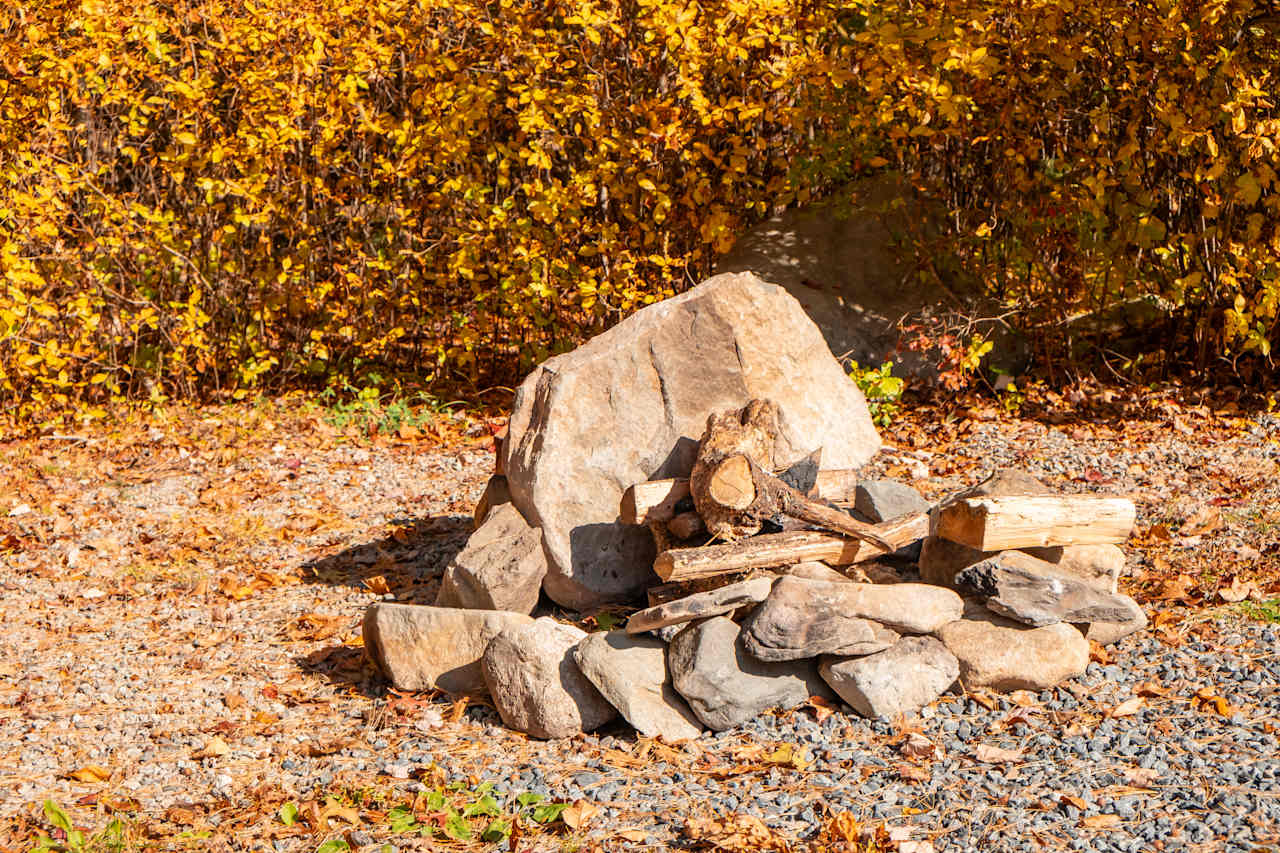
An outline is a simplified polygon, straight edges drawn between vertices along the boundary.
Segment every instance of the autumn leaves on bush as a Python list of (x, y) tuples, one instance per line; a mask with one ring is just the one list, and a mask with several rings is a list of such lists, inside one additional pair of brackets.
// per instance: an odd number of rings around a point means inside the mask
[[(855, 177), (892, 169), (939, 203), (940, 217), (903, 246), (920, 257), (919, 275), (971, 275), (1017, 311), (1009, 319), (1057, 352), (1122, 316), (1157, 322), (1147, 358), (1268, 355), (1275, 333), (1280, 263), (1276, 27), (1252, 2), (965, 2), (709, 0), (705, 3), (479, 0), (54, 0), (4, 5), (0, 28), (0, 403), (25, 422), (95, 414), (120, 397), (218, 397), (351, 380), (370, 368), (474, 388), (513, 377), (524, 367), (703, 277), (739, 231), (778, 208), (828, 194)], [(944, 271), (934, 262), (941, 247), (960, 262)]]

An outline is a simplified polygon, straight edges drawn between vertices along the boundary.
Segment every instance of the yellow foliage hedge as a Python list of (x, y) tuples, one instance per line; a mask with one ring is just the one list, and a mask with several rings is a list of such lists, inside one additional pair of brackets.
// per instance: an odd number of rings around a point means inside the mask
[(740, 229), (782, 206), (804, 202), (853, 176), (893, 168), (948, 206), (948, 245), (996, 292), (1023, 307), (1025, 325), (1145, 298), (1207, 352), (1271, 346), (1279, 292), (1275, 29), (1249, 2), (986, 0), (798, 2), (794, 0), (166, 0), (17, 0), (0, 11), (0, 401), (27, 421), (128, 396), (241, 394), (273, 382), (343, 378), (370, 364), (450, 381), (498, 380), (704, 275)]

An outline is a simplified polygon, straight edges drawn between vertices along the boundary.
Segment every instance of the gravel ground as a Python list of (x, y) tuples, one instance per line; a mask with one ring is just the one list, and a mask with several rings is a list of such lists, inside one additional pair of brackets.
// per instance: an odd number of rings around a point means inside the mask
[[(354, 443), (303, 412), (248, 409), (174, 416), (164, 423), (83, 434), (82, 440), (10, 442), (0, 456), (0, 559), (0, 745), (0, 845), (24, 851), (49, 824), (39, 805), (52, 798), (91, 832), (119, 814), (135, 848), (310, 851), (334, 836), (357, 848), (439, 849), (442, 840), (393, 833), (386, 809), (450, 782), (597, 805), (518, 844), (522, 850), (710, 844), (705, 817), (759, 816), (771, 835), (743, 849), (812, 838), (844, 811), (906, 852), (905, 840), (930, 841), (936, 850), (1268, 850), (1280, 846), (1280, 691), (1279, 626), (1246, 620), (1232, 607), (1176, 610), (1152, 591), (1169, 572), (1191, 572), (1199, 588), (1212, 590), (1230, 574), (1275, 580), (1278, 447), (1267, 415), (1209, 433), (1198, 422), (1184, 430), (1176, 413), (1118, 433), (1103, 423), (1050, 424), (1010, 420), (901, 423), (871, 469), (912, 480), (930, 495), (966, 485), (996, 465), (1022, 465), (1062, 489), (1136, 494), (1146, 545), (1132, 550), (1133, 592), (1148, 606), (1158, 630), (1124, 640), (1077, 681), (1040, 695), (945, 697), (914, 720), (870, 722), (836, 708), (808, 707), (675, 748), (639, 737), (620, 726), (564, 742), (540, 743), (501, 728), (491, 707), (389, 692), (362, 660), (357, 627), (365, 605), (379, 598), (430, 602), (443, 564), (461, 545), (490, 464), (485, 423), (435, 439)], [(1183, 522), (1217, 498), (1223, 515), (1203, 533)], [(355, 807), (317, 819), (308, 807), (328, 801)], [(277, 809), (294, 802), (308, 819), (286, 826)]]

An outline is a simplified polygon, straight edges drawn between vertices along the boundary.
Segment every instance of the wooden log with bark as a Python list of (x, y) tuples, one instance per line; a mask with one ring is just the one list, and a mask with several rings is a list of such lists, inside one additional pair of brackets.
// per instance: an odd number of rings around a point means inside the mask
[(1127, 539), (1133, 528), (1136, 512), (1134, 504), (1130, 499), (1087, 495), (1064, 495), (1060, 496), (1018, 496), (967, 498), (952, 502), (940, 509), (937, 535), (976, 550), (988, 552), (1031, 547), (1121, 543)]
[(868, 541), (817, 531), (800, 531), (761, 535), (737, 541), (702, 547), (670, 550), (659, 553), (653, 569), (664, 582), (680, 582), (754, 569), (787, 566), (801, 562), (818, 560), (835, 566), (867, 561), (884, 555), (930, 534), (931, 522), (929, 513), (917, 513), (872, 526), (876, 537), (889, 547), (880, 547)]

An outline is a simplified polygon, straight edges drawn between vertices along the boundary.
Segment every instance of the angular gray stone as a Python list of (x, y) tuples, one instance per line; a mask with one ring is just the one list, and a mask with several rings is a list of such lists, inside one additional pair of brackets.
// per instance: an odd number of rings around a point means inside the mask
[(649, 306), (570, 353), (552, 358), (536, 369), (519, 387), (511, 414), (504, 467), (514, 503), (532, 524), (542, 528), (549, 565), (544, 587), (550, 597), (565, 607), (582, 610), (633, 597), (653, 582), (654, 543), (647, 529), (620, 524), (617, 516), (622, 492), (632, 484), (656, 478), (688, 476), (709, 412), (739, 408), (755, 397), (772, 399), (782, 411), (778, 459), (795, 460), (821, 447), (824, 467), (847, 468), (863, 464), (880, 446), (864, 400), (799, 304), (782, 289), (747, 274), (719, 275), (672, 299)]
[(1026, 553), (1051, 565), (1058, 570), (1083, 578), (1092, 585), (1107, 592), (1117, 593), (1119, 578), (1125, 574), (1126, 562), (1125, 554), (1119, 546), (1112, 544), (1079, 544), (1077, 545), (1022, 549)]
[(635, 613), (628, 620), (626, 631), (632, 635), (701, 618), (730, 613), (741, 607), (762, 602), (768, 597), (774, 579), (770, 577), (759, 577), (667, 602)]
[[(771, 596), (745, 619), (743, 634), (743, 646), (757, 659), (768, 662), (794, 660), (826, 653), (850, 655), (870, 654), (888, 647), (899, 638), (897, 633), (876, 622), (845, 612), (835, 605), (842, 597), (832, 589), (866, 585), (845, 581), (811, 581), (803, 578), (787, 576), (776, 581)], [(822, 590), (820, 599), (806, 598), (806, 592)]]
[(505, 629), (530, 625), (534, 621), (527, 615), (512, 612), (446, 608), (385, 602), (375, 602), (366, 611), (362, 627), (366, 655), (396, 688), (413, 691), (437, 688), (451, 693), (483, 695), (487, 690), (480, 661), (490, 641)]
[(529, 526), (519, 511), (508, 502), (492, 508), (479, 528), (472, 534), (463, 550), (455, 556), (445, 570), (435, 604), (440, 607), (511, 611), (529, 614), (536, 605), (547, 566), (540, 531)]
[(741, 642), (739, 626), (728, 618), (721, 616), (698, 621), (689, 625), (671, 641), (668, 651), (668, 662), (674, 687), (687, 701), (695, 714), (710, 730), (721, 731), (735, 727), (774, 707), (789, 709), (804, 703), (810, 696), (827, 692), (813, 661), (764, 663), (747, 654)]
[(920, 576), (926, 582), (954, 588), (959, 573), (972, 566), (997, 556), (1026, 571), (1047, 576), (1066, 576), (1075, 578), (1105, 593), (1115, 593), (1124, 562), (1123, 552), (1115, 545), (1080, 545), (995, 552), (981, 552), (936, 536), (924, 539), (919, 562)]
[(1146, 628), (1148, 624), (1148, 619), (1142, 607), (1130, 597), (1117, 594), (1117, 598), (1124, 602), (1130, 613), (1129, 618), (1121, 622), (1096, 622), (1086, 625), (1076, 625), (1080, 630), (1084, 631), (1086, 639), (1097, 642), (1102, 645), (1108, 645)]
[(960, 681), (966, 689), (985, 687), (1001, 691), (1024, 689), (1039, 691), (1050, 688), (1067, 679), (1080, 676), (1089, 664), (1089, 644), (1079, 630), (1064, 622), (1033, 629), (988, 611), (979, 601), (966, 602), (965, 617), (941, 628), (936, 635), (956, 657), (960, 666)]
[(952, 591), (926, 584), (870, 584), (813, 580), (789, 575), (777, 580), (768, 598), (748, 617), (745, 641), (748, 649), (762, 661), (787, 660), (820, 654), (855, 655), (867, 654), (884, 649), (897, 640), (897, 632), (930, 633), (963, 614), (963, 601)]
[(481, 661), (484, 679), (498, 712), (507, 726), (535, 737), (547, 739), (566, 737), (595, 729), (615, 718), (617, 712), (582, 673), (574, 660), (573, 650), (588, 634), (579, 629), (544, 616), (525, 626), (506, 628), (488, 644)]
[(628, 635), (624, 630), (592, 633), (575, 648), (574, 657), (581, 671), (634, 728), (645, 736), (660, 736), (669, 741), (697, 738), (703, 729), (697, 718), (670, 683), (666, 662), (667, 645), (654, 637)]
[(986, 479), (961, 493), (965, 497), (989, 497), (1012, 496), (1042, 496), (1051, 495), (1055, 492), (1041, 481), (1023, 470), (1012, 468), (997, 469)]
[(912, 486), (893, 480), (864, 480), (858, 482), (855, 491), (855, 510), (874, 523), (881, 523), (911, 513), (925, 511), (930, 508), (930, 504)]
[(888, 649), (865, 657), (853, 658), (823, 657), (820, 667), (821, 675), (840, 697), (863, 716), (893, 718), (900, 714), (913, 713), (937, 698), (953, 684), (959, 675), (959, 662), (941, 641), (933, 637), (904, 637)]
[(1080, 580), (1061, 573), (1053, 574), (1028, 570), (1017, 565), (1015, 560), (1002, 554), (966, 568), (956, 576), (957, 585), (970, 590), (985, 598), (987, 607), (997, 613), (1032, 626), (1050, 625), (1058, 622), (1085, 623), (1103, 622), (1122, 623), (1132, 621), (1133, 615), (1127, 602), (1119, 596), (1096, 589)]

